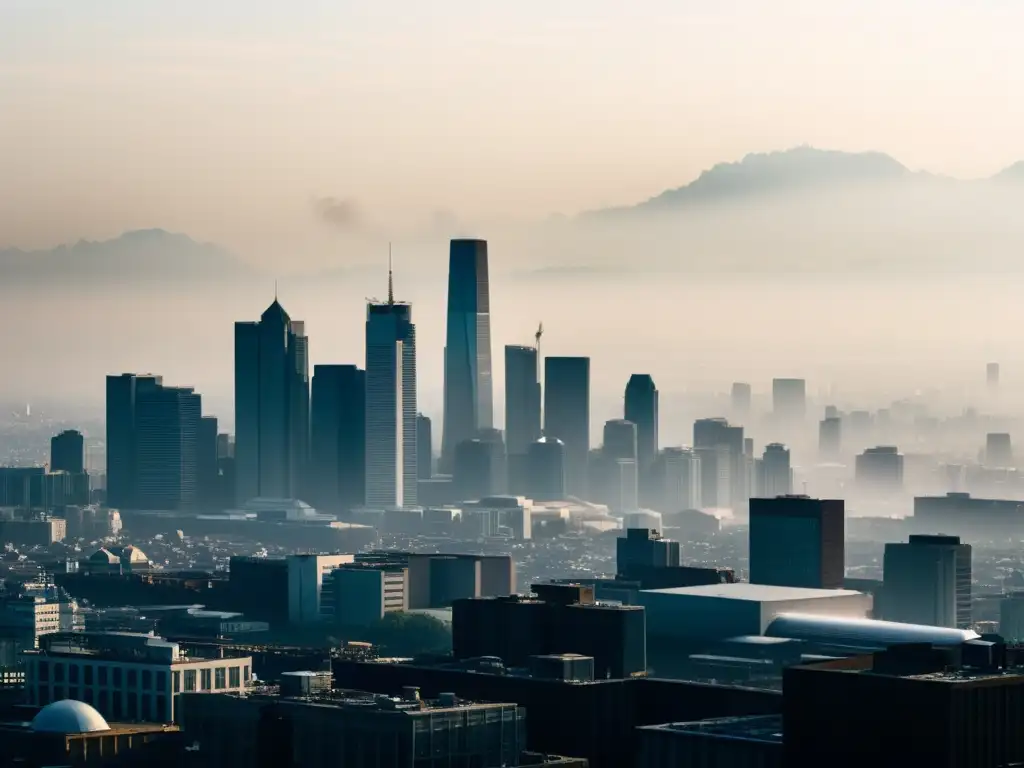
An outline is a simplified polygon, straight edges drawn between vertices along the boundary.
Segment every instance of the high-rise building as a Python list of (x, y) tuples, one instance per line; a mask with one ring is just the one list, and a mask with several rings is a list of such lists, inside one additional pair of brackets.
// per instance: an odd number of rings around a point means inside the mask
[(137, 458), (137, 400), (139, 392), (162, 384), (162, 377), (126, 373), (106, 377), (106, 440), (107, 462), (107, 504), (112, 507), (135, 508), (138, 483)]
[(620, 419), (607, 421), (604, 426), (604, 440), (597, 464), (599, 471), (597, 477), (591, 476), (590, 490), (592, 498), (600, 496), (600, 500), (609, 505), (610, 510), (615, 513), (635, 512), (639, 505), (639, 470), (637, 458), (638, 448), (638, 426), (631, 421)]
[(366, 373), (355, 365), (315, 365), (312, 383), (311, 412), (311, 468), (309, 490), (316, 505), (327, 510), (346, 512), (365, 503), (366, 470), (365, 465), (365, 399)]
[(430, 418), (422, 414), (417, 414), (417, 476), (419, 480), (428, 480), (432, 478), (434, 473), (433, 466), (433, 447), (432, 422)]
[(646, 504), (653, 466), (659, 450), (659, 394), (652, 377), (648, 374), (632, 374), (627, 384), (624, 395), (624, 418), (636, 425), (637, 437), (637, 449), (635, 457), (639, 474), (640, 496)]
[(84, 451), (84, 439), (81, 433), (76, 430), (65, 430), (51, 438), (50, 472), (62, 471), (71, 474), (81, 474), (85, 472)]
[(842, 440), (842, 426), (841, 417), (837, 416), (828, 416), (819, 422), (819, 454), (821, 459), (825, 461), (836, 461), (840, 457)]
[(1009, 433), (987, 433), (984, 461), (986, 466), (991, 467), (1006, 468), (1014, 466), (1014, 462), (1011, 437)]
[(538, 377), (538, 352), (536, 347), (509, 345), (505, 347), (505, 431), (506, 443), (509, 456), (525, 456), (531, 444), (541, 437), (541, 389)]
[(738, 382), (733, 382), (731, 390), (731, 403), (734, 414), (738, 417), (744, 417), (750, 414), (752, 398), (752, 391), (750, 383)]
[(820, 500), (802, 496), (781, 496), (774, 498), (756, 498), (750, 500), (749, 534), (749, 579), (751, 583), (777, 586), (819, 589), (842, 589), (845, 572), (845, 506), (843, 500)]
[(563, 500), (567, 497), (566, 469), (566, 451), (564, 443), (560, 439), (549, 437), (542, 437), (530, 446), (527, 457), (527, 484), (530, 497), (538, 501)]
[(461, 442), (478, 437), (478, 431), (493, 427), (493, 401), (487, 242), (482, 240), (454, 239), (450, 244), (446, 348), (444, 356), (444, 418), (442, 440), (442, 466), (450, 471), (456, 448)]
[(856, 457), (855, 468), (855, 477), (858, 485), (867, 490), (885, 493), (894, 493), (903, 490), (904, 464), (904, 458), (895, 446), (879, 446), (867, 449), (861, 454)]
[(778, 443), (772, 443), (766, 446), (759, 464), (758, 489), (758, 495), (768, 498), (793, 494), (793, 488), (790, 452), (785, 445)]
[(235, 327), (235, 400), (237, 500), (241, 503), (256, 498), (297, 498), (308, 469), (309, 433), (309, 391), (308, 342), (302, 322), (292, 320), (276, 298), (257, 322), (236, 322)]
[(955, 628), (970, 629), (972, 622), (972, 549), (970, 545), (962, 544), (959, 537), (942, 535), (911, 535), (908, 543), (886, 543), (884, 554), (884, 581), (881, 595), (880, 618), (888, 621)]
[(506, 489), (506, 461), (505, 448), (501, 431), (492, 428), (481, 432), (481, 437), (464, 441), (457, 446), (454, 459), (453, 482), (460, 501), (473, 500), (505, 493)]
[(694, 424), (694, 448), (700, 452), (702, 506), (740, 509), (744, 508), (749, 498), (748, 485), (748, 470), (743, 426), (731, 426), (725, 418), (698, 419)]
[(135, 497), (135, 508), (145, 510), (183, 510), (195, 508), (200, 499), (199, 476), (199, 441), (201, 414), (201, 397), (191, 389), (157, 385), (138, 389), (135, 412), (137, 483)]
[(587, 470), (590, 445), (590, 357), (547, 357), (545, 361), (544, 432), (546, 437), (556, 438), (564, 444), (567, 493), (574, 496), (586, 497), (588, 490)]
[(200, 419), (197, 444), (198, 503), (203, 509), (214, 510), (222, 507), (221, 490), (219, 486), (218, 424), (217, 418), (208, 416)]
[(389, 290), (387, 302), (369, 302), (367, 306), (366, 338), (366, 502), (368, 506), (380, 508), (414, 506), (417, 501), (417, 433), (416, 328), (413, 321), (411, 304), (394, 300), (392, 279), (389, 271)]
[(804, 379), (786, 378), (775, 378), (773, 382), (773, 411), (776, 416), (788, 421), (795, 421), (802, 420), (806, 412), (806, 383)]
[(656, 462), (654, 476), (654, 486), (655, 508), (662, 512), (677, 512), (694, 509), (698, 509), (702, 506), (700, 457), (696, 451), (681, 447), (669, 447), (661, 451)]

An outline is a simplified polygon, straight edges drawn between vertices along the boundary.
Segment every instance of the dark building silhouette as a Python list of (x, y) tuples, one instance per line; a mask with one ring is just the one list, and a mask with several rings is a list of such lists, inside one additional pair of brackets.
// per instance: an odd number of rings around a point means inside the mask
[(200, 499), (199, 474), (199, 448), (201, 413), (201, 397), (190, 388), (170, 387), (158, 385), (138, 389), (135, 412), (137, 485), (135, 497), (135, 508), (145, 510), (187, 510), (196, 508)]
[(731, 403), (734, 414), (738, 416), (747, 416), (750, 412), (752, 400), (752, 392), (750, 383), (738, 382), (732, 383), (731, 394)]
[(567, 491), (570, 496), (586, 497), (588, 492), (587, 470), (590, 447), (590, 357), (546, 357), (545, 362), (544, 421), (544, 436), (560, 439), (565, 446), (565, 466)]
[(904, 466), (904, 458), (896, 446), (880, 446), (867, 449), (861, 454), (856, 457), (855, 468), (855, 477), (858, 485), (867, 490), (886, 493), (895, 493), (903, 490)]
[(594, 675), (596, 679), (622, 678), (646, 674), (646, 634), (644, 608), (637, 606), (596, 604), (592, 587), (570, 584), (535, 584), (532, 597), (515, 596), (455, 600), (452, 605), (453, 655), (457, 660), (495, 655), (511, 666), (526, 666), (531, 656), (562, 653), (576, 653), (594, 658)]
[(387, 302), (368, 302), (365, 331), (366, 365), (366, 470), (365, 493), (367, 505), (377, 508), (390, 508), (416, 505), (418, 471), (416, 349), (416, 327), (413, 321), (412, 304), (394, 300), (392, 276), (390, 270)]
[(972, 625), (972, 547), (961, 543), (960, 537), (941, 535), (910, 535), (908, 543), (889, 543), (885, 545), (883, 564), (884, 585), (879, 603), (875, 607), (876, 617), (889, 621), (955, 628), (970, 629)]
[(828, 416), (819, 422), (819, 456), (824, 461), (837, 461), (841, 455), (842, 435), (842, 421), (838, 415)]
[(327, 510), (346, 512), (365, 503), (365, 372), (354, 365), (315, 365), (314, 370), (311, 401), (311, 470), (309, 487), (314, 504)]
[(804, 418), (806, 411), (806, 383), (804, 379), (786, 378), (775, 378), (773, 382), (773, 411), (776, 416), (786, 421), (798, 421)]
[(524, 491), (528, 486), (526, 457), (532, 443), (541, 437), (541, 387), (538, 377), (538, 351), (535, 347), (523, 346), (505, 346), (505, 407), (506, 447), (508, 456), (510, 489), (514, 492)]
[(632, 374), (627, 384), (624, 395), (624, 418), (636, 425), (637, 435), (637, 450), (635, 458), (637, 463), (640, 498), (644, 503), (648, 503), (652, 470), (659, 451), (659, 394), (652, 377), (648, 374)]
[(821, 500), (792, 495), (750, 499), (749, 548), (749, 580), (753, 584), (820, 589), (839, 589), (843, 587), (845, 571), (845, 506), (843, 500)]
[(505, 448), (500, 430), (489, 429), (483, 432), (481, 437), (464, 441), (457, 446), (454, 459), (453, 483), (460, 500), (473, 500), (506, 493), (506, 463)]
[(567, 495), (566, 468), (566, 451), (564, 443), (556, 438), (544, 437), (531, 444), (527, 458), (528, 484), (529, 496), (536, 500), (564, 500)]
[(659, 532), (642, 528), (628, 528), (625, 536), (616, 540), (616, 567), (617, 575), (622, 578), (631, 578), (637, 573), (653, 568), (678, 568), (681, 563), (679, 542), (663, 539)]
[(106, 380), (106, 440), (107, 462), (107, 504), (112, 507), (135, 508), (138, 483), (137, 457), (138, 453), (137, 400), (139, 393), (162, 384), (162, 376), (126, 374), (108, 376)]
[(482, 240), (454, 239), (450, 244), (446, 346), (444, 356), (444, 417), (442, 441), (442, 467), (449, 472), (456, 448), (463, 441), (475, 438), (479, 431), (493, 427), (493, 402), (487, 242)]
[(1006, 468), (1014, 466), (1014, 460), (1010, 433), (987, 433), (986, 438), (985, 455), (984, 464), (990, 467)]
[(309, 446), (309, 385), (308, 342), (302, 321), (293, 321), (276, 299), (256, 322), (236, 322), (235, 327), (235, 389), (236, 473), (239, 504), (254, 498), (296, 498), (307, 469)]
[(417, 479), (422, 480), (429, 480), (434, 475), (432, 422), (430, 418), (422, 414), (417, 414)]
[(201, 417), (197, 441), (198, 503), (204, 509), (222, 509), (222, 497), (219, 483), (220, 471), (218, 452), (218, 420), (214, 417)]
[(71, 474), (81, 474), (85, 473), (84, 450), (84, 439), (81, 433), (75, 430), (66, 430), (51, 438), (51, 449), (50, 470), (54, 472), (61, 471)]

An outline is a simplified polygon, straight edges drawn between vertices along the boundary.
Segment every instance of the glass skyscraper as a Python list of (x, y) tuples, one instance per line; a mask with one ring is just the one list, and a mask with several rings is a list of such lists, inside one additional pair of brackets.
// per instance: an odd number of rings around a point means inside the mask
[(302, 321), (292, 321), (276, 298), (257, 322), (239, 322), (235, 324), (236, 499), (240, 505), (254, 498), (294, 499), (299, 496), (301, 482), (306, 479), (309, 448), (309, 391), (308, 342)]
[(588, 491), (588, 461), (590, 446), (590, 357), (546, 357), (545, 361), (544, 430), (546, 437), (559, 439), (565, 445), (565, 471), (567, 491), (570, 495), (586, 498)]
[(386, 303), (369, 302), (367, 306), (365, 383), (366, 389), (366, 485), (365, 490), (367, 506), (377, 508), (413, 507), (417, 502), (417, 417), (416, 368), (416, 330), (412, 318), (412, 304), (394, 301), (389, 275), (389, 296)]
[(450, 242), (447, 327), (444, 367), (444, 418), (442, 440), (442, 461), (446, 470), (451, 471), (455, 448), (463, 441), (476, 438), (480, 431), (493, 427), (493, 403), (487, 243), (482, 240), (457, 239)]

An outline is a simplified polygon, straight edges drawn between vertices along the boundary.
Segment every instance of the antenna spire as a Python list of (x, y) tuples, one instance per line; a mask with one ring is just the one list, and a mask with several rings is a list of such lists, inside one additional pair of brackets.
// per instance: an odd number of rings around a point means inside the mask
[(389, 241), (389, 251), (388, 274), (388, 305), (394, 305), (393, 279), (392, 245)]
[(278, 283), (277, 279), (275, 279), (274, 290), (274, 300), (277, 301), (278, 299)]

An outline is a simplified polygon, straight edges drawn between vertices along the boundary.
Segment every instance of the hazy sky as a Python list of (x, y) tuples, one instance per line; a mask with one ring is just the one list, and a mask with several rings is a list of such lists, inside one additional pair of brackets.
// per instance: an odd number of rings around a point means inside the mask
[(329, 196), (349, 203), (353, 225), (376, 233), (465, 221), (464, 230), (485, 230), (488, 222), (523, 219), (637, 201), (688, 181), (715, 162), (806, 143), (825, 148), (886, 151), (911, 167), (962, 176), (988, 175), (1024, 157), (1024, 115), (1019, 94), (1024, 72), (1020, 43), (1024, 5), (1016, 0), (447, 0), (304, 0), (292, 3), (264, 0), (0, 0), (0, 245), (40, 246), (85, 237), (103, 238), (127, 229), (158, 226), (217, 241), (257, 260), (324, 245), (327, 227), (314, 215), (314, 200)]

